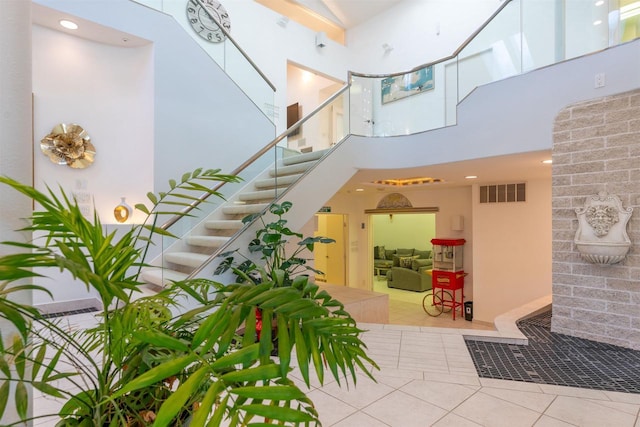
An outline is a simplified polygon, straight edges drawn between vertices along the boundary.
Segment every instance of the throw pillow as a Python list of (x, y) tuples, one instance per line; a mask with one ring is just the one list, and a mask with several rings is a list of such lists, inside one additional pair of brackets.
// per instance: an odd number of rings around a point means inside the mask
[(386, 258), (385, 253), (386, 255), (385, 247), (383, 246), (376, 246), (376, 253), (375, 258), (378, 259), (385, 260)]
[(414, 249), (412, 248), (410, 249), (398, 249), (396, 250), (396, 254), (399, 256), (412, 256), (413, 254)]
[(419, 251), (421, 250), (415, 250), (413, 254), (415, 256), (416, 254), (419, 258), (420, 259), (427, 259), (431, 258), (431, 250)]
[(392, 260), (394, 255), (395, 255), (396, 251), (397, 250), (393, 249), (391, 250), (385, 250), (385, 259), (388, 260)]
[(405, 268), (411, 269), (412, 265), (413, 259), (412, 257), (400, 257), (399, 262), (399, 266)]
[(397, 255), (393, 255), (392, 259), (393, 261), (393, 267), (399, 267), (400, 265), (400, 259), (401, 257)]

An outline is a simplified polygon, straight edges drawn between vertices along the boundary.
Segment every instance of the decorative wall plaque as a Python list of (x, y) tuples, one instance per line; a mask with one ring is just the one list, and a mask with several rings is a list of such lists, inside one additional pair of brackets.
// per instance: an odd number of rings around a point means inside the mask
[(614, 264), (623, 261), (629, 250), (631, 242), (626, 230), (627, 224), (632, 214), (633, 208), (623, 208), (619, 197), (602, 192), (595, 196), (588, 197), (583, 208), (575, 208), (578, 219), (578, 228), (574, 242), (583, 259), (589, 262), (597, 264)]
[(392, 193), (387, 195), (378, 203), (377, 208), (380, 209), (410, 208), (412, 205), (410, 201), (406, 197), (400, 193)]
[(85, 168), (89, 166), (93, 163), (96, 152), (88, 134), (82, 127), (76, 124), (70, 124), (60, 123), (54, 127), (50, 133), (42, 139), (40, 144), (42, 152), (49, 157), (51, 161), (60, 165), (66, 165), (72, 168)]

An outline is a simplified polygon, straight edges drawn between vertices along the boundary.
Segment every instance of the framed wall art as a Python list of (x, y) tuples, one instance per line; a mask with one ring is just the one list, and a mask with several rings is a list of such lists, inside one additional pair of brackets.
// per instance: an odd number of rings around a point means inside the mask
[(386, 78), (381, 81), (381, 96), (383, 104), (405, 98), (426, 91), (434, 89), (433, 66), (428, 66), (413, 72), (397, 76)]

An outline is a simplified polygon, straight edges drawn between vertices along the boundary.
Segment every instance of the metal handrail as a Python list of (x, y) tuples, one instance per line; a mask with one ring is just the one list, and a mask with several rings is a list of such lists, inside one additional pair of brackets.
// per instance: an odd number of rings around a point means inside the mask
[(256, 71), (263, 79), (269, 85), (273, 92), (277, 92), (276, 88), (266, 76), (250, 58), (246, 53), (230, 35), (223, 26), (219, 25), (216, 19), (207, 9), (204, 4), (202, 0), (196, 0), (196, 1), (209, 17), (216, 23), (218, 27), (223, 33), (232, 43), (251, 65)]
[(488, 26), (491, 22), (512, 0), (506, 0), (486, 21), (463, 42), (459, 48), (454, 51), (454, 53), (446, 57), (417, 66), (407, 71), (385, 74), (371, 74), (349, 71), (349, 81), (352, 76), (368, 78), (383, 78), (394, 77), (412, 73), (427, 67), (433, 65), (450, 60), (458, 56), (463, 49), (467, 47), (476, 36)]
[[(313, 110), (311, 113), (305, 116), (232, 171), (229, 173), (236, 176), (253, 163), (265, 153), (273, 148), (281, 141), (295, 131), (303, 124), (325, 107), (336, 99), (344, 92), (349, 89), (351, 83), (348, 83)], [(351, 76), (371, 78), (383, 78), (397, 76), (413, 72), (431, 65), (449, 60), (456, 57), (481, 31), (485, 29), (488, 25), (512, 0), (506, 0), (477, 30), (473, 32), (453, 54), (442, 59), (415, 67), (408, 71), (389, 74), (370, 74), (358, 73), (351, 71), (348, 72), (349, 77), (347, 82), (351, 82)], [(166, 230), (174, 224), (186, 214), (190, 212), (203, 202), (209, 197), (210, 193), (204, 193), (178, 214), (166, 221), (160, 228)], [(229, 34), (220, 24), (219, 28), (246, 57), (246, 55)], [(211, 18), (215, 20), (204, 6), (202, 0), (196, 0)], [(220, 183), (212, 190), (216, 192), (226, 183)], [(254, 64), (255, 69), (262, 75), (258, 68)], [(252, 64), (254, 63), (247, 57)]]
[[(265, 153), (274, 147), (281, 141), (295, 131), (303, 124), (326, 106), (332, 102), (350, 87), (350, 83), (348, 83), (313, 110), (311, 113), (305, 116), (232, 171), (229, 173), (236, 176), (253, 163)], [(348, 72), (349, 77), (347, 82), (351, 82), (351, 76), (371, 78), (383, 78), (397, 76), (413, 72), (428, 66), (455, 58), (481, 31), (485, 29), (488, 25), (512, 0), (506, 0), (477, 30), (473, 32), (453, 54), (442, 59), (415, 67), (408, 71), (389, 74), (370, 74), (358, 73), (351, 71)], [(166, 221), (160, 228), (164, 230), (168, 229), (186, 214), (190, 212), (207, 199), (211, 193), (204, 193), (178, 214)], [(218, 25), (220, 29), (244, 55), (244, 51), (238, 47), (234, 40), (222, 26)], [(214, 18), (203, 5), (202, 0), (196, 0), (211, 18), (215, 20)], [(212, 190), (216, 192), (226, 183), (220, 183)], [(259, 68), (255, 67), (258, 72)]]
[[(264, 154), (276, 146), (281, 141), (295, 131), (311, 118), (350, 88), (350, 84), (347, 84), (317, 107), (309, 114), (305, 116), (253, 155), (239, 166), (229, 173), (232, 175), (237, 175), (247, 168)], [(181, 218), (190, 212), (207, 199), (212, 194), (209, 192), (203, 194), (195, 200), (188, 206), (182, 210), (180, 214), (175, 215), (159, 227), (165, 231), (174, 224)], [(216, 192), (226, 183), (221, 182), (211, 191)]]
[[(257, 160), (264, 154), (275, 147), (277, 144), (294, 132), (328, 105), (334, 101), (351, 87), (351, 76), (368, 77), (391, 77), (406, 74), (436, 63), (446, 61), (455, 57), (502, 11), (512, 0), (506, 0), (504, 4), (497, 9), (485, 23), (480, 27), (451, 55), (443, 59), (415, 67), (411, 71), (381, 75), (373, 75), (357, 73), (349, 71), (348, 76), (348, 83), (317, 107), (309, 114), (302, 118), (232, 171), (230, 175), (237, 175)], [(209, 197), (211, 193), (205, 193), (195, 200), (179, 214), (174, 216), (164, 223), (160, 228), (167, 230), (181, 218), (190, 212)], [(232, 244), (230, 239), (229, 241), (209, 256), (208, 260), (189, 274), (189, 278), (196, 276), (207, 265), (228, 247)], [(235, 41), (231, 38), (223, 27), (219, 25), (219, 27), (226, 36), (230, 38), (235, 46)], [(219, 189), (225, 185), (224, 182), (217, 185), (212, 191), (219, 192)], [(201, 5), (202, 7), (202, 0), (196, 0)]]

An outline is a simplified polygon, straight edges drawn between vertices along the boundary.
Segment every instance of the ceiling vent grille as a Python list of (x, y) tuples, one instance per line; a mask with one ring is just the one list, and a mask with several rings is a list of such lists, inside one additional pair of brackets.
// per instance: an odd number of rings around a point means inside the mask
[(503, 184), (480, 186), (480, 203), (498, 203), (521, 202), (526, 201), (526, 187), (525, 183), (514, 183), (512, 184)]

